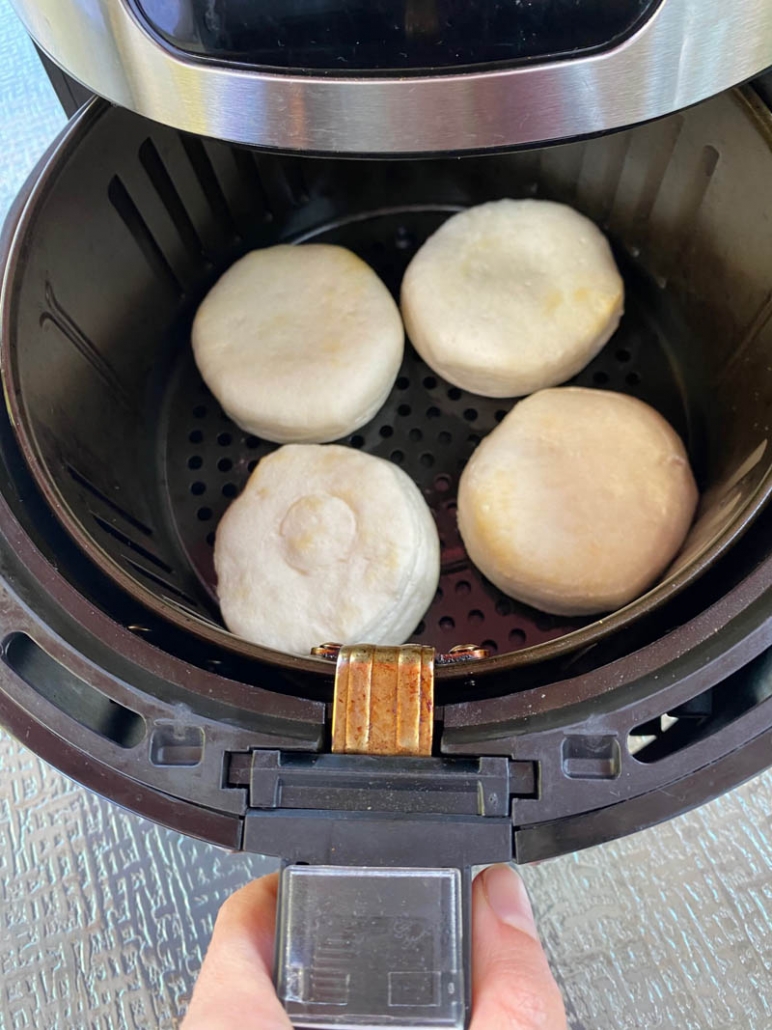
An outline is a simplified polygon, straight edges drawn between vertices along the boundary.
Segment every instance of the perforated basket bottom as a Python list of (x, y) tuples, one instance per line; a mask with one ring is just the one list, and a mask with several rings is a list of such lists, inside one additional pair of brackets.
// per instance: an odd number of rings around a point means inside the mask
[[(411, 639), (445, 650), (457, 643), (482, 643), (495, 654), (517, 650), (560, 637), (594, 620), (552, 617), (507, 598), (478, 572), (466, 555), (456, 524), (456, 496), (459, 476), (478, 443), (505, 415), (514, 402), (479, 397), (457, 389), (436, 376), (408, 345), (400, 374), (388, 401), (372, 422), (341, 442), (396, 462), (418, 483), (436, 518), (441, 540), (442, 572), (438, 594)], [(184, 326), (176, 365), (165, 398), (161, 478), (169, 490), (168, 508), (185, 555), (209, 596), (216, 602), (213, 548), (216, 525), (230, 503), (239, 493), (258, 461), (277, 446), (242, 433), (224, 414), (199, 377), (188, 343), (189, 326)], [(600, 355), (572, 382), (577, 385), (600, 387), (634, 394), (657, 408), (688, 441), (686, 407), (664, 331), (657, 325), (647, 298), (648, 286), (626, 273), (627, 309), (620, 329)], [(379, 273), (396, 297), (408, 261), (424, 240), (448, 217), (449, 208), (377, 212), (320, 228), (302, 239), (343, 245), (355, 251)]]

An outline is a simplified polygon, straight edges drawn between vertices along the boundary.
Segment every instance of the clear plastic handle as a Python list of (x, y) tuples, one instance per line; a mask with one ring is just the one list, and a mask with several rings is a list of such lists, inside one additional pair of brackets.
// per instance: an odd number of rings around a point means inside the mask
[(309, 866), (288, 866), (282, 871), (277, 918), (276, 982), (278, 994), (296, 1028), (455, 1028), (463, 1030), (469, 1011), (468, 876), (457, 869), (429, 869)]

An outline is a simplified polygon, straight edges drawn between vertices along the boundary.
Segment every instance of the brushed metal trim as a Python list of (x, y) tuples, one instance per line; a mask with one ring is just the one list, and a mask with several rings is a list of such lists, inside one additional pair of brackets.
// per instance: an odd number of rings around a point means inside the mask
[(292, 151), (384, 155), (480, 150), (518, 146), (593, 134), (645, 121), (688, 106), (754, 76), (772, 64), (772, 4), (767, 0), (736, 0), (721, 3), (702, 0), (665, 0), (640, 30), (615, 49), (595, 55), (486, 72), (422, 77), (344, 78), (266, 74), (231, 65), (201, 61), (160, 45), (139, 23), (124, 0), (10, 0), (38, 46), (73, 76), (112, 102), (179, 129), (234, 142)]

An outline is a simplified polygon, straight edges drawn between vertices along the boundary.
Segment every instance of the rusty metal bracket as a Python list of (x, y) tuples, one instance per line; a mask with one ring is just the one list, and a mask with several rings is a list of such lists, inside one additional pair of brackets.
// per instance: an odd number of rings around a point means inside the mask
[(353, 645), (340, 648), (337, 658), (332, 724), (332, 753), (390, 756), (430, 756), (432, 751), (434, 720), (434, 671), (435, 653), (433, 648), (417, 645), (394, 647), (370, 645)]

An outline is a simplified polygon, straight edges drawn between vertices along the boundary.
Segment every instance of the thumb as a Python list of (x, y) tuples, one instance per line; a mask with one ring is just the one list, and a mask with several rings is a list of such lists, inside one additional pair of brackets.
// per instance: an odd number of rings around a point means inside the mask
[(276, 995), (271, 977), (278, 877), (274, 874), (252, 882), (235, 893), (223, 904), (216, 921), (211, 942), (201, 969), (186, 1017), (180, 1030), (232, 1030), (235, 1026), (242, 1030), (292, 1030), (290, 1022)]
[(501, 865), (487, 868), (475, 881), (473, 889), (473, 1000), (471, 1030), (567, 1030), (566, 1018), (562, 999), (539, 940), (529, 900), (522, 879), (510, 866)]

